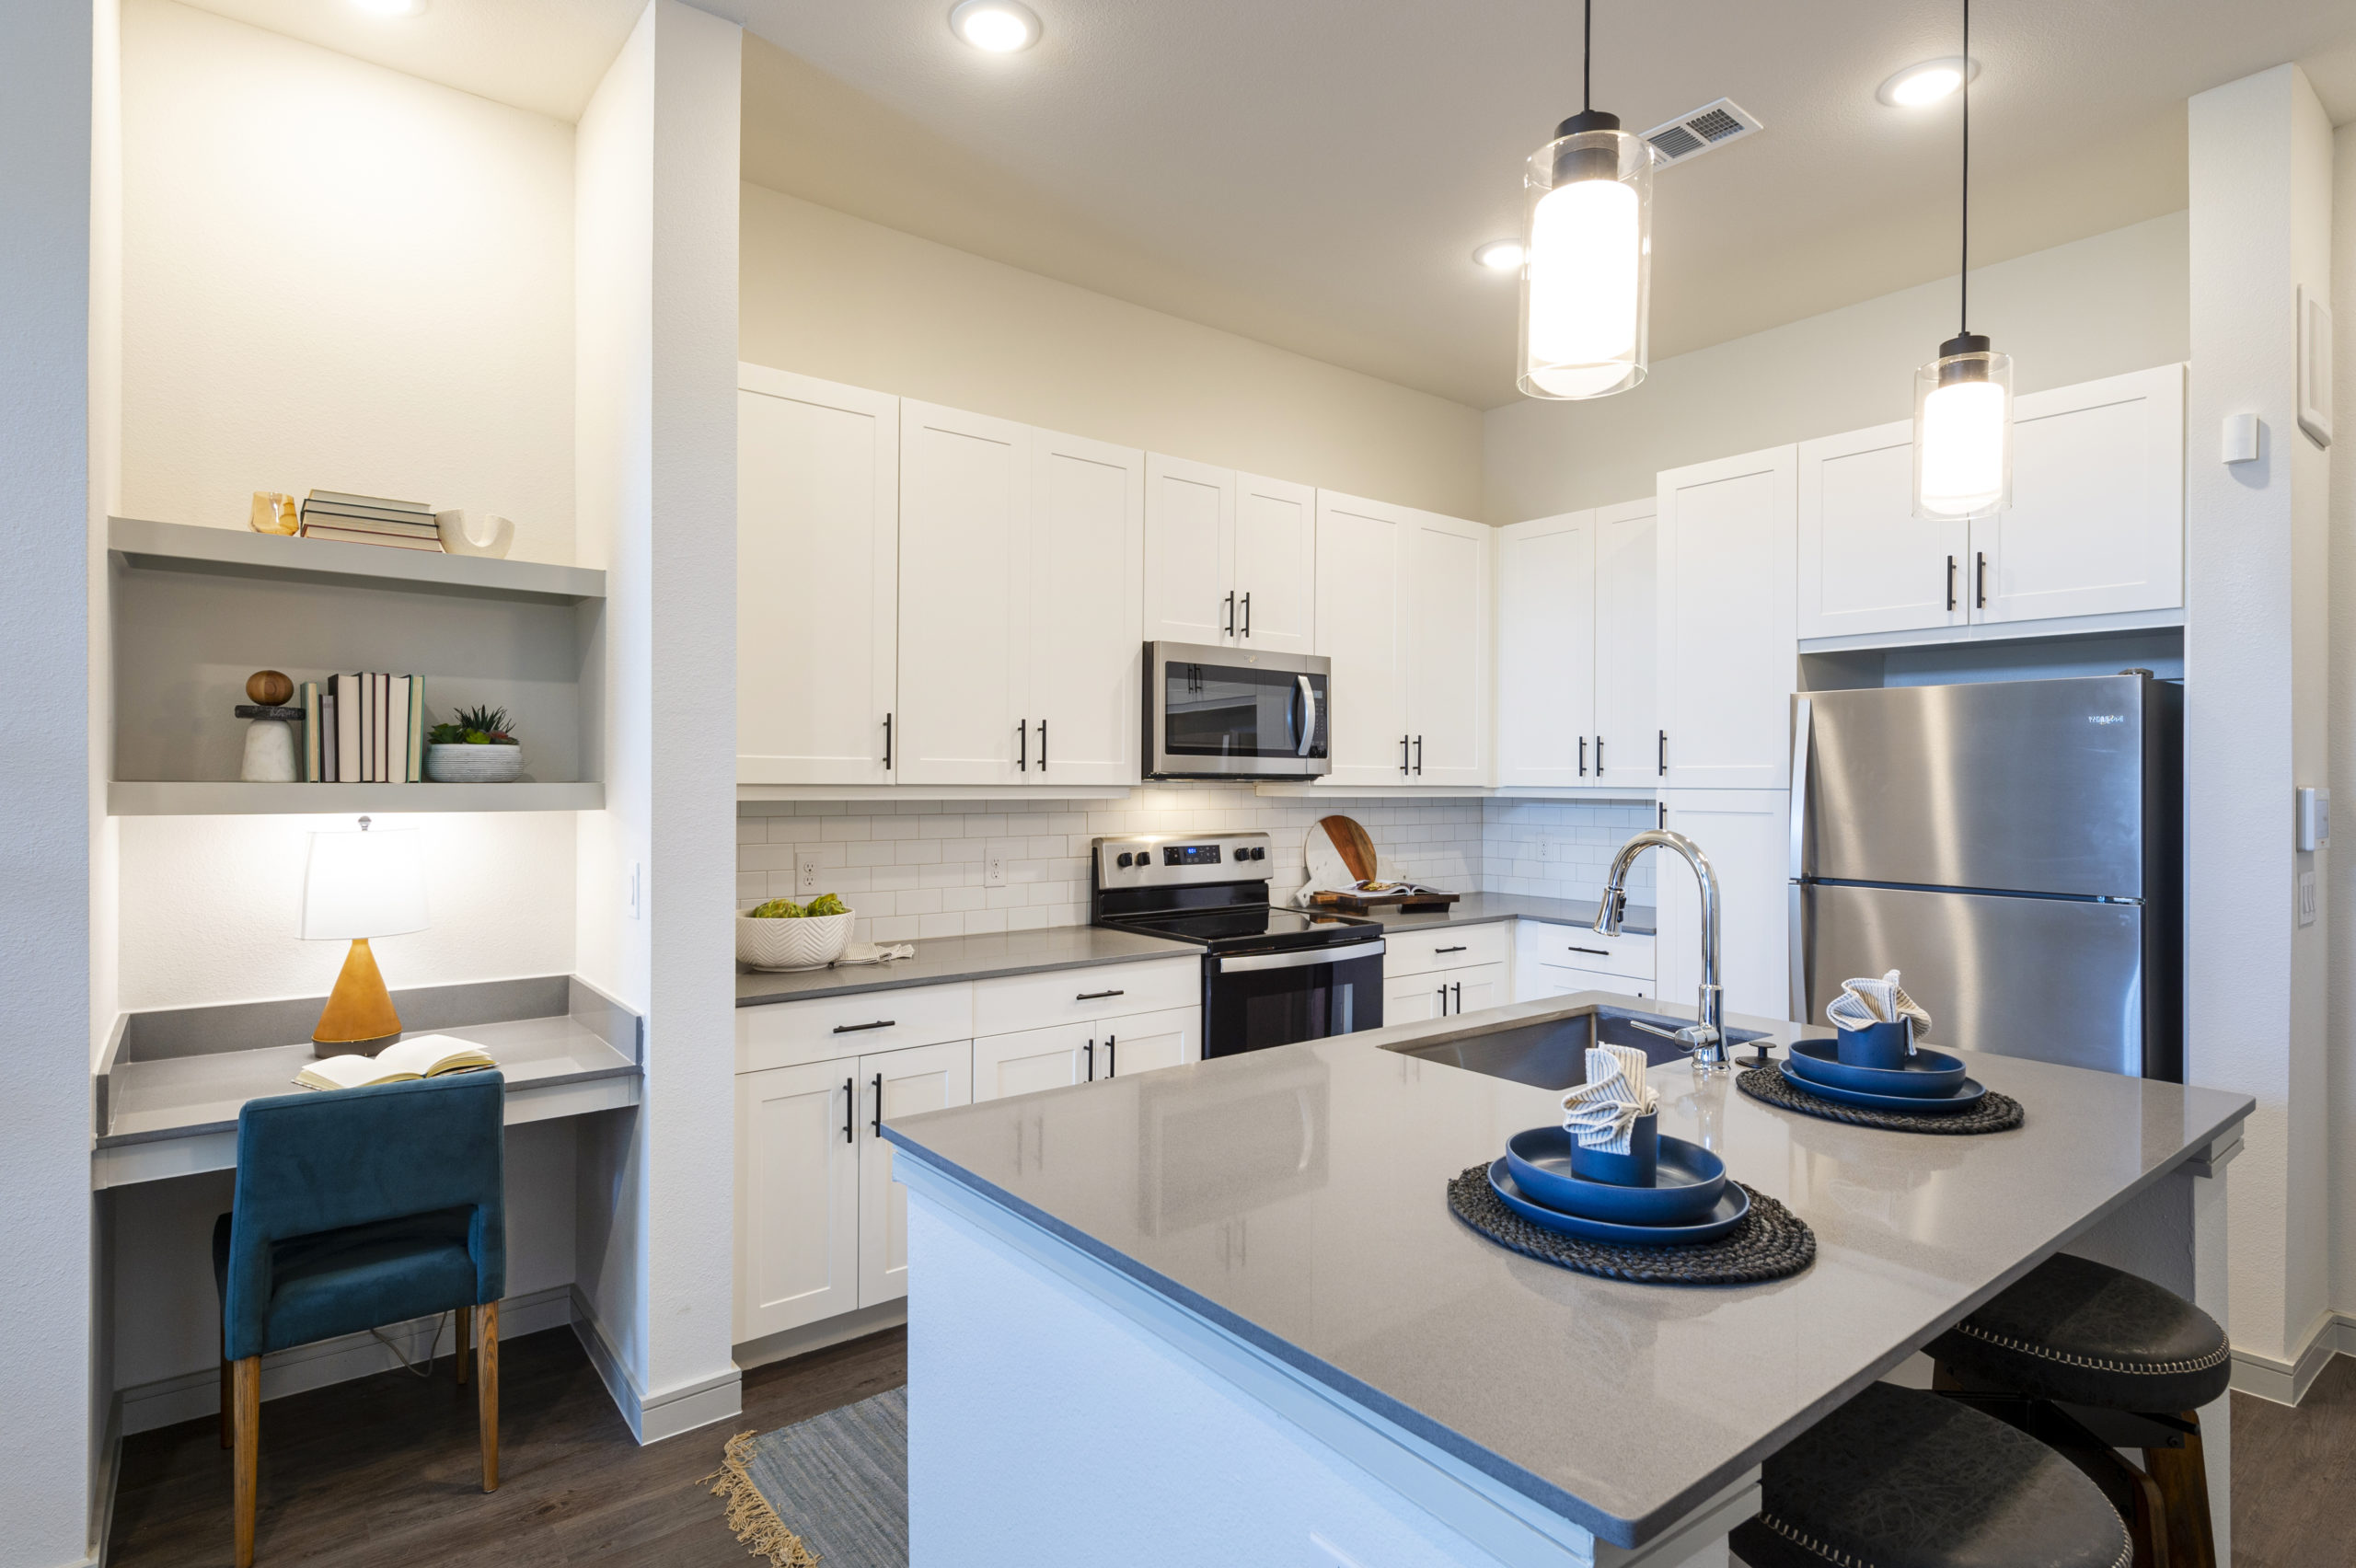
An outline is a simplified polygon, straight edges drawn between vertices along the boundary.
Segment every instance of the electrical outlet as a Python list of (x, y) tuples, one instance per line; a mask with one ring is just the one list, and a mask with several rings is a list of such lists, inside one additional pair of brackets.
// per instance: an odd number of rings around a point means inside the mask
[(629, 916), (632, 920), (642, 919), (643, 904), (642, 899), (642, 863), (633, 862), (629, 869), (627, 888), (627, 904)]
[(990, 887), (1002, 887), (1007, 885), (1007, 858), (1003, 852), (993, 849), (987, 852), (985, 861), (985, 885)]
[(1551, 863), (1554, 859), (1553, 845), (1550, 837), (1541, 834), (1534, 839), (1534, 857), (1537, 861), (1542, 863)]
[(2312, 871), (2300, 872), (2297, 880), (2298, 900), (2298, 912), (2297, 924), (2301, 927), (2312, 926), (2317, 918), (2317, 886), (2316, 874)]
[(796, 882), (797, 897), (805, 898), (816, 895), (819, 891), (819, 867), (817, 856), (814, 853), (803, 853), (796, 858)]

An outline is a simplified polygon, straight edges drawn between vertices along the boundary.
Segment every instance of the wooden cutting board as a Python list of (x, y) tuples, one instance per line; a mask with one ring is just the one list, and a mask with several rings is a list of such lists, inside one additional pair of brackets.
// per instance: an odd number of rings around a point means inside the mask
[(1360, 883), (1376, 880), (1378, 872), (1377, 854), (1369, 836), (1363, 826), (1348, 816), (1336, 814), (1321, 818), (1317, 826), (1325, 832), (1353, 878)]

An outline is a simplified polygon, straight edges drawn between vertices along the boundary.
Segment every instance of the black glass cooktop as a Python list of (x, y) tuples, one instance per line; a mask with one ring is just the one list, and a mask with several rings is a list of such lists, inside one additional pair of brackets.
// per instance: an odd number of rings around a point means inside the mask
[(1156, 916), (1126, 917), (1103, 923), (1140, 933), (1213, 946), (1309, 947), (1354, 940), (1380, 923), (1371, 920), (1269, 906), (1262, 905), (1185, 911)]

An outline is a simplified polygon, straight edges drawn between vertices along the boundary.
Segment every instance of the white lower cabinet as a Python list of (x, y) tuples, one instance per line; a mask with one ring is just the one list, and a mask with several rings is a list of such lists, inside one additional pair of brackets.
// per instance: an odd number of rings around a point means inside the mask
[(1131, 1075), (1200, 1058), (1199, 1009), (1184, 1008), (1064, 1023), (976, 1039), (974, 1043), (974, 1100), (979, 1101)]
[(1519, 922), (1515, 939), (1514, 998), (1517, 1002), (1592, 989), (1649, 998), (1657, 995), (1654, 937), (1631, 930), (1617, 937), (1601, 936), (1584, 927), (1525, 919)]
[(1652, 980), (1546, 964), (1533, 964), (1519, 973), (1517, 1000), (1526, 1000), (1592, 991), (1600, 991), (1649, 999), (1655, 997), (1657, 988)]
[(852, 1309), (859, 1306), (860, 1162), (856, 1138), (857, 1058), (799, 1065), (739, 1075), (736, 1081), (735, 1205), (736, 1295), (733, 1338), (740, 1343)]
[(1503, 1005), (1510, 999), (1506, 963), (1489, 963), (1385, 979), (1384, 1022), (1387, 1026), (1448, 1017)]
[(893, 1146), (881, 1136), (881, 1121), (969, 1103), (972, 1100), (972, 1055), (969, 1043), (961, 1042), (898, 1050), (859, 1058), (857, 1070), (869, 1117), (858, 1138), (860, 1204), (859, 1306), (869, 1306), (907, 1295), (907, 1203), (906, 1190), (892, 1182)]

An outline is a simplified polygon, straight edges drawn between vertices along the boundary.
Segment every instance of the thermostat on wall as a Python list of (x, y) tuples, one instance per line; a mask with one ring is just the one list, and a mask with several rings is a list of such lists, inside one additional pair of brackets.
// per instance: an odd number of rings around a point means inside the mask
[(2296, 849), (2310, 852), (2327, 848), (2329, 837), (2329, 790), (2314, 787), (2298, 787), (2296, 790)]

